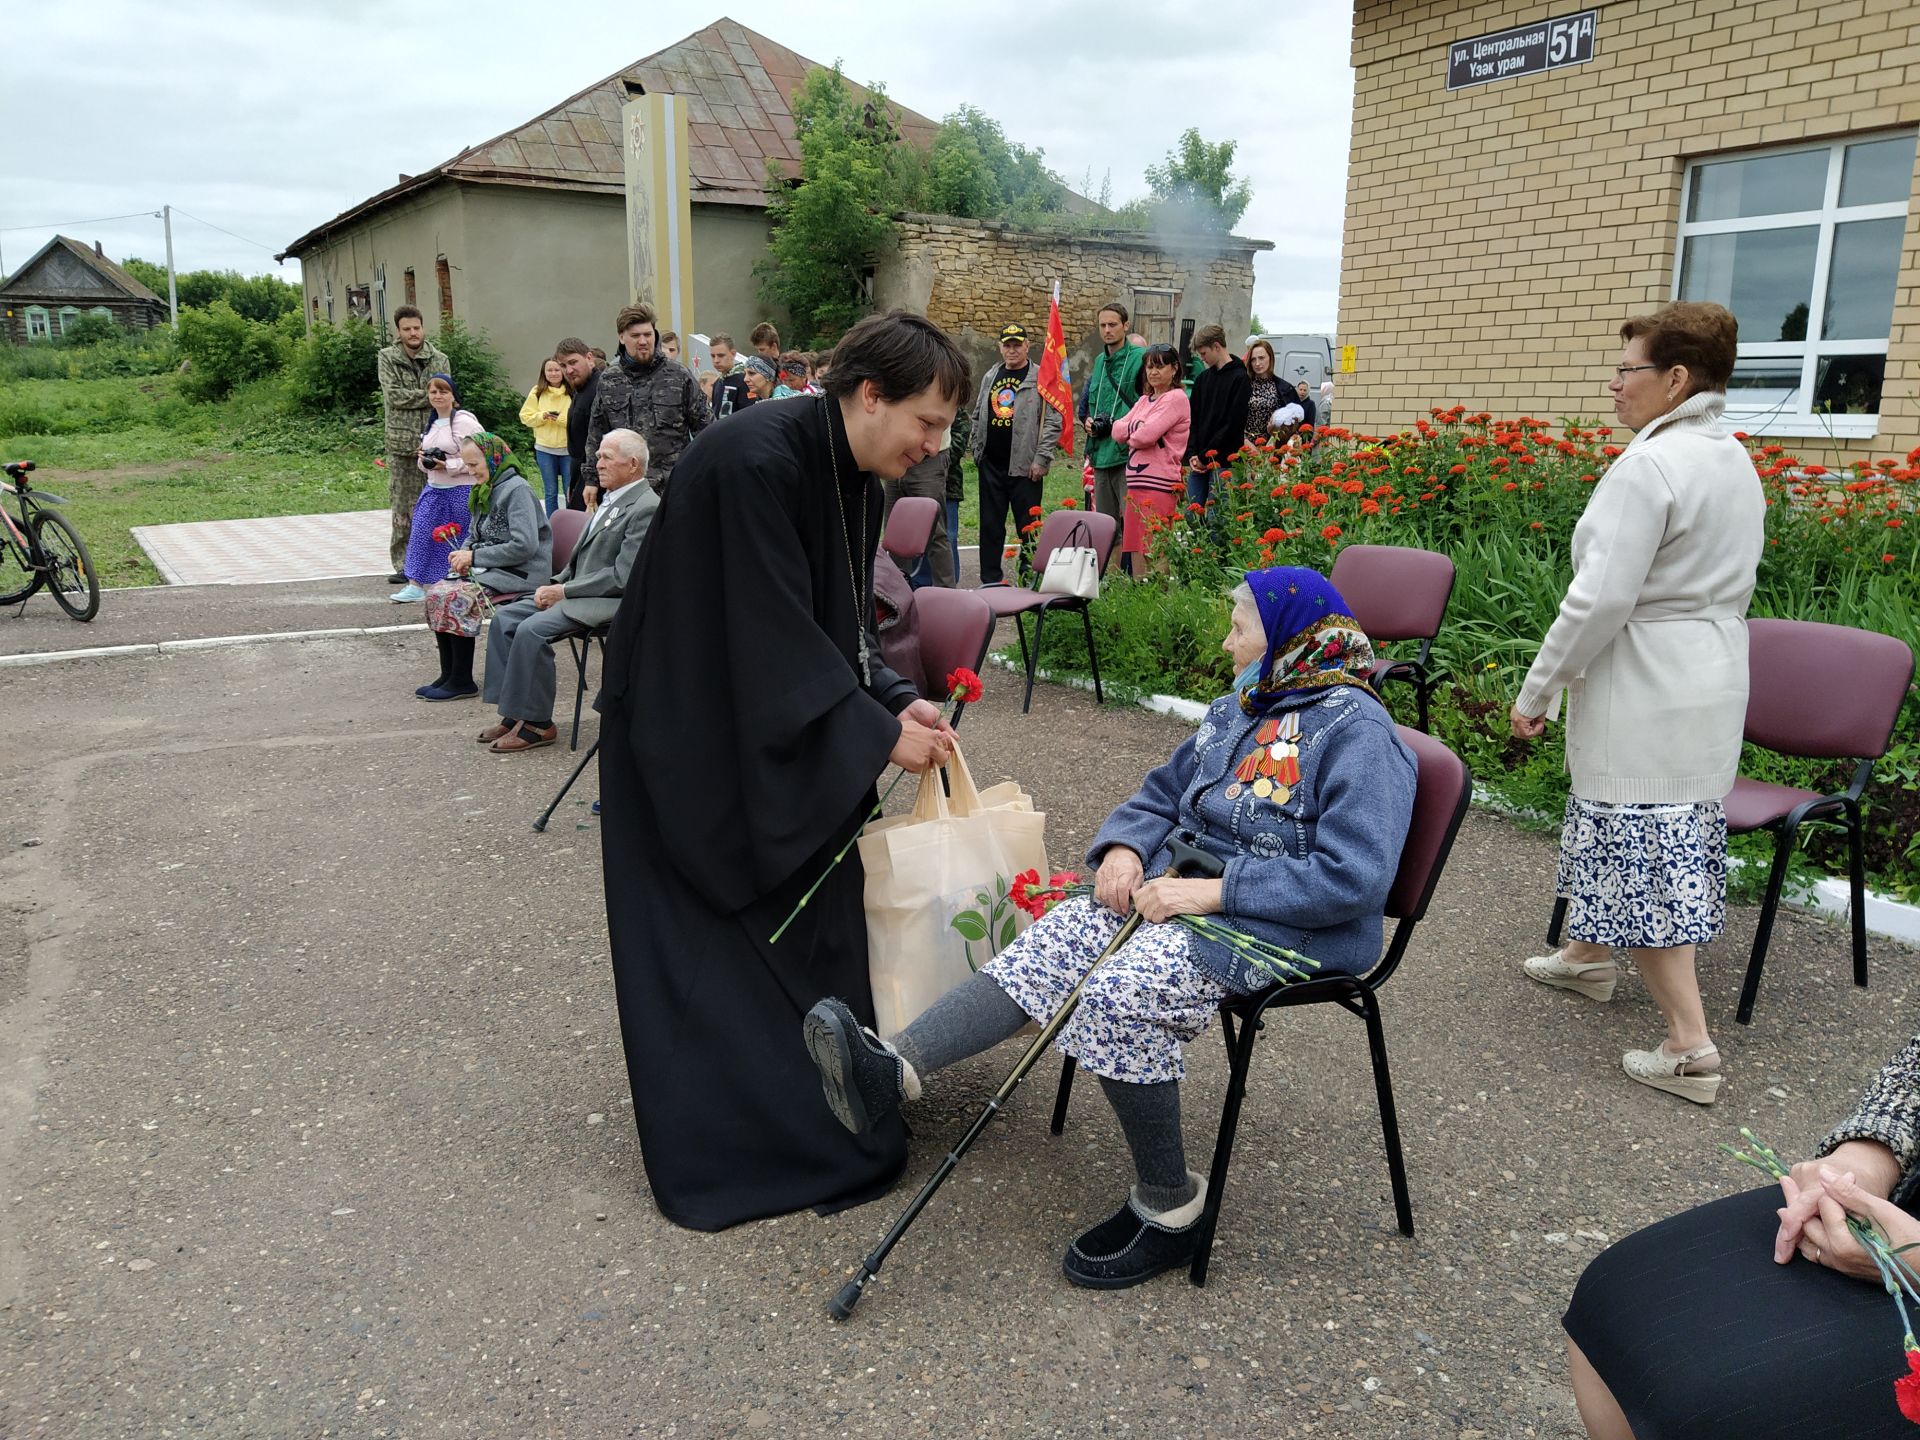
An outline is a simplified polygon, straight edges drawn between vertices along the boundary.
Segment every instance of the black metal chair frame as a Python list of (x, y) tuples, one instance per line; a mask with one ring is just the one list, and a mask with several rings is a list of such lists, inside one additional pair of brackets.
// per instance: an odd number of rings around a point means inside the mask
[(610, 624), (603, 624), (585, 632), (570, 634), (566, 638), (576, 666), (577, 683), (569, 750), (577, 750), (584, 699), (587, 683), (587, 669), (592, 647), (597, 642), (600, 647), (603, 664), (605, 655), (605, 641), (610, 629)]
[(1385, 656), (1385, 668), (1377, 670), (1373, 680), (1376, 690), (1387, 681), (1396, 680), (1411, 683), (1415, 688), (1417, 712), (1416, 728), (1423, 733), (1429, 733), (1430, 698), (1439, 681), (1431, 672), (1429, 666), (1431, 648), (1436, 637), (1425, 637), (1421, 641), (1417, 656), (1409, 660), (1398, 660)]
[[(1013, 618), (1022, 653), (1026, 679), (1022, 713), (1028, 713), (1035, 684), (1045, 617), (1052, 610), (1077, 610), (1082, 617), (1096, 702), (1103, 704), (1104, 699), (1097, 659), (1097, 647), (1090, 617), (1091, 601), (1071, 596), (1050, 597), (1046, 605), (1014, 613)], [(1028, 612), (1036, 615), (1035, 634), (1030, 648), (1021, 621)]]
[[(1869, 984), (1865, 922), (1864, 837), (1861, 802), (1875, 763), (1871, 758), (1859, 761), (1850, 785), (1844, 791), (1806, 800), (1770, 823), (1733, 833), (1770, 832), (1774, 845), (1770, 874), (1736, 1014), (1739, 1023), (1750, 1026), (1771, 935), (1799, 828), (1812, 822), (1839, 825), (1847, 833), (1849, 857), (1850, 921), (1854, 984), (1863, 989)], [(1556, 897), (1546, 940), (1550, 947), (1559, 947), (1569, 903), (1565, 897)]]
[[(1229, 1059), (1230, 1073), (1212, 1160), (1197, 1252), (1189, 1276), (1195, 1286), (1205, 1285), (1254, 1047), (1269, 1008), (1333, 1002), (1361, 1019), (1366, 1027), (1394, 1205), (1400, 1233), (1410, 1238), (1415, 1232), (1377, 991), (1400, 966), (1416, 926), (1424, 915), (1470, 803), (1473, 785), (1469, 773), (1431, 865), (1424, 890), (1410, 913), (1398, 920), (1386, 952), (1372, 970), (1361, 976), (1335, 975), (1298, 983), (1274, 986), (1251, 995), (1229, 998), (1220, 1005), (1222, 1032)], [(1077, 1064), (1065, 1056), (1050, 1129), (1055, 1136), (1063, 1131)]]

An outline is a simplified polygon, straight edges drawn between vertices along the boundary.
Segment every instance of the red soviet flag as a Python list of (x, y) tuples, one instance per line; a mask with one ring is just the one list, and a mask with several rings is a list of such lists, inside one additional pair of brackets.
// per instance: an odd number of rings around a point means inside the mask
[(1059, 307), (1059, 286), (1056, 280), (1053, 290), (1046, 338), (1036, 384), (1041, 397), (1061, 415), (1063, 420), (1062, 440), (1067, 455), (1074, 454), (1074, 411), (1073, 394), (1067, 368), (1067, 356)]

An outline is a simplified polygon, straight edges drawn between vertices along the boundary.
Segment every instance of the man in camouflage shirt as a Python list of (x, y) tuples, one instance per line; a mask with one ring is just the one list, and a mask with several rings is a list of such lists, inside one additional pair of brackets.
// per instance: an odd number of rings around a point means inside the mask
[(418, 445), (432, 415), (426, 393), (429, 377), (435, 373), (452, 374), (449, 358), (425, 338), (422, 314), (415, 306), (403, 305), (393, 313), (397, 340), (377, 353), (377, 375), (385, 413), (385, 447), (392, 517), (390, 544), (391, 573), (389, 583), (408, 584), (404, 566), (413, 510), (427, 478), (417, 464)]
[(654, 311), (642, 303), (624, 307), (615, 319), (622, 349), (615, 362), (605, 367), (595, 395), (586, 444), (584, 484), (585, 499), (590, 508), (598, 499), (597, 453), (600, 440), (613, 429), (632, 429), (646, 438), (651, 456), (647, 479), (657, 493), (663, 494), (675, 463), (693, 436), (712, 422), (711, 409), (693, 372), (660, 352)]

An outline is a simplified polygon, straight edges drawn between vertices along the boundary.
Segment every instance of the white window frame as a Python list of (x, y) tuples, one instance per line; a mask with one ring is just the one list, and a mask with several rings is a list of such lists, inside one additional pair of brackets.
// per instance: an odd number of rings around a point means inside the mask
[(71, 323), (76, 322), (81, 318), (83, 313), (78, 307), (69, 305), (60, 307), (58, 315), (60, 329), (59, 333), (63, 336), (68, 333)]
[[(23, 307), (28, 341), (47, 340), (52, 338), (52, 327), (51, 312), (45, 307), (34, 305)], [(36, 319), (39, 326), (36, 332)]]
[[(1682, 181), (1679, 237), (1674, 256), (1671, 295), (1678, 300), (1689, 238), (1775, 229), (1819, 227), (1806, 339), (1798, 342), (1740, 342), (1738, 353), (1740, 360), (1797, 359), (1801, 362), (1800, 382), (1788, 405), (1742, 406), (1731, 393), (1725, 419), (1733, 427), (1771, 435), (1870, 439), (1876, 437), (1880, 415), (1830, 415), (1812, 409), (1819, 362), (1824, 356), (1888, 354), (1889, 340), (1821, 340), (1835, 228), (1840, 223), (1888, 218), (1907, 221), (1912, 195), (1895, 202), (1841, 207), (1839, 197), (1845, 150), (1856, 144), (1900, 138), (1916, 133), (1911, 127), (1851, 134), (1828, 141), (1702, 155), (1688, 162)], [(1715, 221), (1687, 221), (1697, 169), (1711, 163), (1820, 150), (1830, 155), (1821, 209)]]

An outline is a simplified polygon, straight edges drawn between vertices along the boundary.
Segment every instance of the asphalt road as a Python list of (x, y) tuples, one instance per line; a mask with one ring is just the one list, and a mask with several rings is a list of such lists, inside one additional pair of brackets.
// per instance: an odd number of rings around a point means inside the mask
[[(1285, 1013), (1262, 1040), (1208, 1287), (1171, 1275), (1129, 1293), (1084, 1294), (1058, 1273), (1067, 1238), (1113, 1208), (1128, 1175), (1118, 1130), (1093, 1087), (1082, 1087), (1065, 1137), (1045, 1133), (1054, 1068), (1044, 1065), (903, 1244), (848, 1325), (821, 1308), (1011, 1063), (1013, 1046), (944, 1074), (911, 1115), (918, 1134), (908, 1178), (891, 1198), (825, 1220), (802, 1214), (709, 1236), (676, 1230), (654, 1211), (635, 1139), (606, 953), (592, 772), (544, 836), (528, 827), (570, 765), (564, 749), (497, 758), (472, 743), (479, 707), (421, 705), (409, 693), (433, 668), (425, 635), (255, 645), (0, 671), (6, 823), (0, 861), (0, 1437), (33, 1437), (1155, 1436), (1577, 1436), (1556, 1321), (1581, 1267), (1611, 1238), (1754, 1178), (1714, 1149), (1747, 1123), (1787, 1154), (1805, 1150), (1916, 1025), (1913, 953), (1875, 941), (1873, 989), (1853, 989), (1840, 928), (1794, 915), (1779, 926), (1755, 1027), (1730, 1020), (1754, 916), (1744, 910), (1703, 962), (1708, 1004), (1732, 1077), (1710, 1111), (1628, 1084), (1618, 1054), (1659, 1034), (1650, 1000), (1631, 982), (1605, 1007), (1528, 984), (1516, 961), (1539, 948), (1551, 880), (1552, 838), (1474, 813), (1406, 966), (1383, 994), (1419, 1233), (1394, 1230), (1362, 1030), (1344, 1013)], [(1023, 718), (1011, 679), (997, 672), (961, 730), (981, 781), (1017, 776), (1047, 810), (1054, 863), (1075, 857), (1105, 812), (1186, 733), (1179, 723), (1046, 686)], [(1225, 1069), (1210, 1036), (1195, 1045), (1186, 1101), (1193, 1164), (1208, 1153)], [(152, 591), (179, 611), (145, 616), (122, 596), (128, 632), (266, 630)]]

